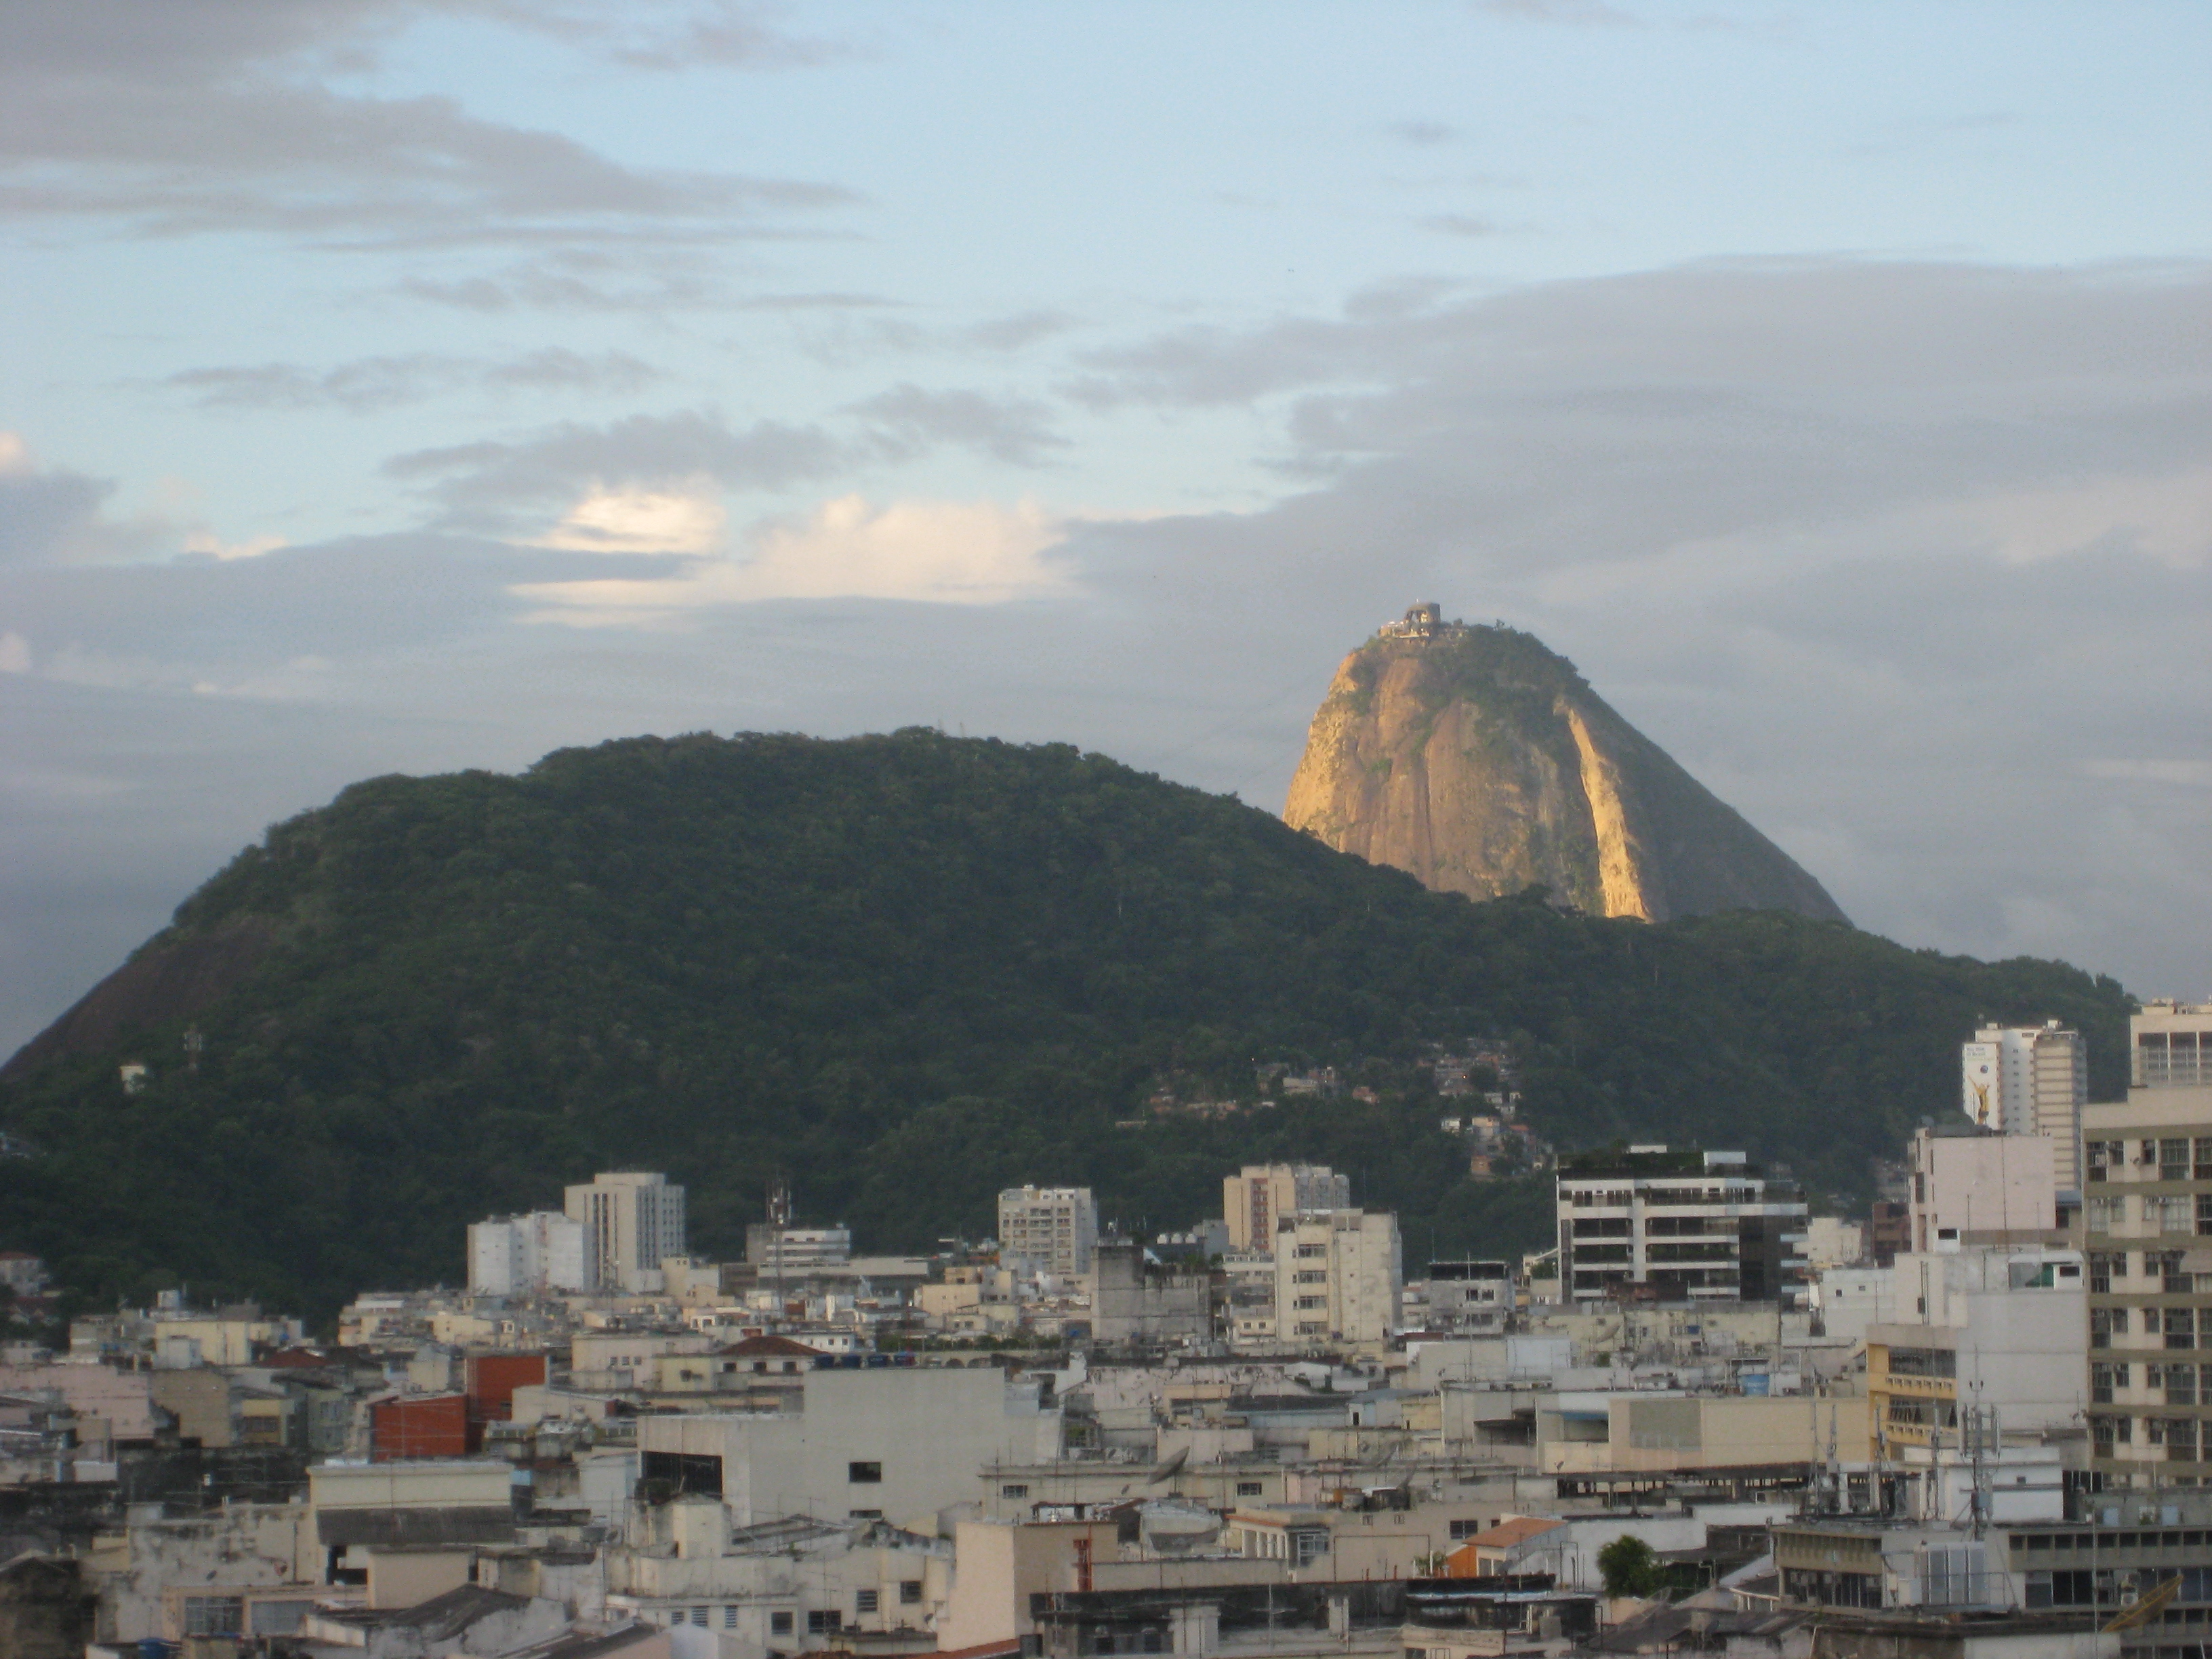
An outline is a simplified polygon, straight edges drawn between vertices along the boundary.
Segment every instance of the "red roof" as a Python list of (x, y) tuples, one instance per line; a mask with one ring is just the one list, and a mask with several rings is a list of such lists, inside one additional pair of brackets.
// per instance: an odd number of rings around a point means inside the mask
[(718, 1350), (720, 1355), (736, 1358), (822, 1358), (823, 1352), (785, 1337), (770, 1334), (750, 1337)]
[(289, 1348), (267, 1352), (258, 1363), (264, 1368), (277, 1369), (321, 1367), (331, 1364), (336, 1357), (327, 1352), (310, 1348)]

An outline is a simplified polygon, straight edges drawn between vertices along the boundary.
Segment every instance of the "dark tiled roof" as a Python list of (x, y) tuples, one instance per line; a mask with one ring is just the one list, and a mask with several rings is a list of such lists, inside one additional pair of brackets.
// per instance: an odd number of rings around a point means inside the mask
[(316, 1516), (319, 1540), (325, 1546), (510, 1542), (515, 1535), (515, 1519), (511, 1507), (476, 1506), (429, 1509), (359, 1509), (319, 1510)]

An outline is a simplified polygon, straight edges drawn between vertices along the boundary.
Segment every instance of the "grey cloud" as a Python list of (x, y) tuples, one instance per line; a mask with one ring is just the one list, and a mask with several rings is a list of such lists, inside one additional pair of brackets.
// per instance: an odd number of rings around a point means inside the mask
[[(457, 246), (653, 225), (721, 238), (769, 229), (780, 216), (848, 203), (851, 194), (826, 183), (629, 168), (559, 135), (481, 120), (446, 98), (381, 99), (343, 95), (313, 83), (312, 72), (331, 55), (360, 51), (421, 9), (398, 2), (302, 6), (274, 3), (66, 6), (38, 1), (11, 14), (9, 48), (0, 67), (0, 207), (15, 215), (108, 219), (153, 236), (243, 229), (415, 246)], [(559, 9), (475, 6), (512, 21), (556, 25)], [(686, 13), (681, 27), (734, 28), (734, 13)]]
[(1529, 21), (1588, 27), (1642, 27), (1644, 21), (1632, 14), (1600, 0), (1474, 0), (1474, 9), (1480, 12)]
[(1047, 451), (1067, 447), (1067, 441), (1051, 429), (1048, 406), (1031, 398), (997, 398), (972, 390), (931, 391), (909, 384), (903, 384), (849, 407), (847, 412), (859, 414), (876, 423), (897, 448), (911, 453), (938, 444), (954, 444), (975, 449), (1017, 466), (1042, 465)]
[(65, 471), (0, 472), (0, 562), (28, 562), (44, 560), (65, 551), (95, 520), (101, 505), (113, 491), (114, 483)]
[(664, 416), (639, 415), (601, 427), (568, 422), (522, 438), (417, 451), (391, 458), (381, 469), (388, 477), (420, 482), (428, 496), (443, 506), (455, 523), (495, 527), (508, 509), (563, 502), (594, 483), (611, 487), (661, 484), (702, 476), (733, 489), (774, 488), (830, 473), (845, 457), (844, 447), (823, 429), (765, 421), (736, 430), (711, 411), (686, 411)]
[(1409, 119), (1392, 124), (1384, 129), (1386, 132), (1403, 143), (1419, 147), (1431, 147), (1449, 143), (1459, 136), (1457, 129), (1441, 122), (1431, 119)]
[(733, 308), (771, 312), (847, 311), (895, 308), (906, 303), (885, 296), (854, 292), (824, 291), (821, 292), (756, 295), (733, 301)]
[(1503, 234), (1504, 228), (1496, 222), (1488, 218), (1459, 214), (1443, 214), (1425, 216), (1416, 222), (1421, 228), (1442, 234), (1465, 238), (1486, 238)]
[(956, 331), (954, 337), (958, 343), (1000, 351), (1012, 351), (1078, 326), (1078, 319), (1065, 313), (1049, 310), (1030, 310), (982, 321)]
[(660, 370), (625, 352), (611, 351), (586, 356), (560, 348), (549, 348), (505, 359), (476, 359), (428, 354), (374, 356), (319, 370), (284, 363), (209, 368), (173, 373), (157, 384), (192, 394), (202, 408), (252, 410), (335, 406), (355, 413), (398, 405), (459, 390), (625, 393), (664, 378)]
[[(40, 468), (22, 459), (20, 447), (0, 447), (0, 567), (62, 563), (137, 558), (177, 541), (174, 527), (150, 518), (120, 521), (109, 518), (103, 510), (116, 489), (113, 481), (93, 477), (65, 468)], [(0, 631), (4, 631), (6, 618), (0, 616)]]

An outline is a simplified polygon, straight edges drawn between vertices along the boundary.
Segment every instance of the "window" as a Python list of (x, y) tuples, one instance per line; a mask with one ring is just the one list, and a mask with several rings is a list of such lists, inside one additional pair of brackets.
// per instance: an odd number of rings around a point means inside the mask
[(2132, 1419), (2123, 1416), (2092, 1416), (2089, 1420), (2094, 1447), (2109, 1455), (2114, 1445), (2131, 1443)]
[(690, 1613), (690, 1623), (696, 1626), (706, 1626), (709, 1620), (709, 1608), (704, 1606), (691, 1607)]
[[(2194, 1348), (2196, 1342), (2193, 1310), (2186, 1308), (2170, 1308), (2164, 1310), (2162, 1325), (2166, 1348), (2170, 1350)], [(2156, 1315), (2147, 1310), (2147, 1322)]]
[(2087, 1224), (2092, 1232), (2111, 1234), (2125, 1224), (2124, 1198), (2119, 1195), (2092, 1195), (2086, 1200)]
[(727, 1629), (734, 1629), (738, 1627), (739, 1609), (735, 1604), (729, 1604), (723, 1607), (723, 1628)]
[(2092, 1306), (2089, 1316), (2090, 1329), (2089, 1346), (2093, 1349), (2110, 1347), (2112, 1335), (2126, 1334), (2130, 1328), (2128, 1310), (2124, 1307), (2102, 1307)]
[(2111, 1292), (2112, 1279), (2126, 1277), (2127, 1261), (2125, 1252), (2089, 1252), (2087, 1257), (2090, 1291), (2094, 1293), (2104, 1294)]
[(1888, 1354), (1888, 1370), (1893, 1375), (1932, 1377), (1954, 1377), (1956, 1370), (1955, 1354), (1952, 1350), (1892, 1347)]
[(1310, 1260), (1324, 1258), (1328, 1251), (1326, 1244), (1300, 1244), (1296, 1247), (1295, 1255), (1297, 1259)]
[[(2212, 1194), (2198, 1195), (2196, 1203), (2197, 1231), (2200, 1236), (2212, 1235)], [(2212, 1179), (2212, 1176), (2207, 1176), (2207, 1179)]]
[(1301, 1271), (1294, 1273), (1292, 1277), (1294, 1284), (1304, 1285), (1326, 1284), (1328, 1276), (1326, 1271)]
[(1984, 1577), (1980, 1546), (1948, 1545), (1927, 1547), (1923, 1555), (1923, 1605), (1966, 1605), (1979, 1599), (1980, 1582)]
[(880, 1484), (883, 1478), (881, 1462), (856, 1461), (848, 1463), (848, 1484)]
[(1236, 1490), (1238, 1497), (1259, 1497), (1263, 1495), (1263, 1483), (1256, 1480), (1246, 1480), (1237, 1482)]
[(1483, 1529), (1480, 1521), (1468, 1519), (1456, 1519), (1449, 1522), (1448, 1525), (1449, 1537), (1454, 1541), (1460, 1541), (1475, 1535)]
[(789, 1610), (776, 1610), (771, 1612), (769, 1616), (770, 1632), (772, 1635), (791, 1635), (793, 1632), (793, 1613)]
[(2212, 1137), (2197, 1137), (2194, 1143), (2194, 1179), (2200, 1181), (2212, 1181)]
[(2150, 1197), (2144, 1200), (2146, 1222), (2154, 1224), (2160, 1232), (2168, 1234), (2188, 1234), (2193, 1231), (2193, 1201), (2186, 1196), (2172, 1195), (2160, 1197)]
[(868, 1589), (856, 1590), (854, 1596), (854, 1610), (856, 1615), (871, 1614), (878, 1613), (879, 1609), (879, 1590)]
[[(2116, 1389), (2124, 1389), (2129, 1387), (2129, 1364), (2125, 1363), (2092, 1363), (2089, 1370), (2092, 1403), (2112, 1404)], [(2159, 1368), (2152, 1365), (2149, 1370), (2154, 1374)], [(2151, 1386), (2157, 1386), (2154, 1374)]]
[(1006, 1483), (1000, 1486), (1000, 1494), (1002, 1498), (1026, 1498), (1029, 1494), (1029, 1489), (1025, 1483)]
[(2148, 1443), (2153, 1446), (2162, 1447), (2168, 1460), (2196, 1462), (2197, 1452), (2197, 1430), (2194, 1419), (2152, 1419), (2146, 1421)]
[(899, 1585), (899, 1601), (901, 1605), (910, 1606), (921, 1604), (923, 1598), (923, 1580), (902, 1580)]
[(2124, 1164), (2125, 1160), (2124, 1143), (2099, 1140), (2091, 1140), (2085, 1143), (2089, 1181), (2094, 1183), (2106, 1181), (2108, 1169)]
[(2187, 1181), (2191, 1178), (2191, 1144), (2188, 1139), (2162, 1139), (2159, 1143), (2160, 1180), (2168, 1182)]
[(806, 1616), (808, 1634), (834, 1634), (842, 1628), (842, 1614), (836, 1608), (810, 1610)]
[(238, 1635), (245, 1632), (244, 1599), (233, 1596), (196, 1596), (184, 1598), (185, 1635), (191, 1637)]
[(1304, 1296), (1295, 1298), (1295, 1308), (1299, 1310), (1310, 1310), (1324, 1309), (1328, 1306), (1327, 1296)]

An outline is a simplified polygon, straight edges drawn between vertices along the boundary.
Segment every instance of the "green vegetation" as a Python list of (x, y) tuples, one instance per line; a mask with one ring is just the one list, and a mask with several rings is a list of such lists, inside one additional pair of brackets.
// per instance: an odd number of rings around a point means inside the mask
[(1610, 1597), (1639, 1597), (1650, 1595), (1659, 1581), (1656, 1555), (1646, 1541), (1626, 1533), (1599, 1550), (1596, 1559), (1606, 1595)]
[[(2069, 1020), (2088, 1032), (2098, 1090), (2119, 1087), (2127, 1000), (2118, 985), (2056, 963), (1950, 959), (1784, 913), (1735, 913), (1657, 927), (1560, 913), (1535, 895), (1476, 905), (1332, 851), (1265, 813), (1060, 746), (1026, 748), (915, 731), (837, 742), (781, 736), (636, 739), (551, 755), (525, 775), (371, 780), (272, 831), (185, 902), (151, 952), (252, 920), (277, 943), (244, 980), (193, 1017), (205, 1043), (197, 1071), (185, 1066), (185, 1018), (155, 1010), (121, 1046), (53, 1059), (0, 1083), (0, 1122), (42, 1153), (0, 1162), (0, 1243), (40, 1249), (76, 1293), (96, 1302), (184, 1281), (197, 1295), (249, 1294), (322, 1317), (360, 1289), (459, 1279), (467, 1221), (558, 1201), (561, 1184), (607, 1167), (663, 1169), (690, 1188), (695, 1248), (733, 1257), (773, 1176), (787, 1173), (806, 1218), (848, 1220), (867, 1250), (919, 1249), (992, 1231), (996, 1189), (1022, 1180), (1091, 1183), (1105, 1215), (1157, 1231), (1216, 1212), (1222, 1174), (1245, 1159), (1304, 1156), (1351, 1172), (1356, 1200), (1401, 1211), (1410, 1264), (1443, 1252), (1512, 1253), (1548, 1240), (1548, 1195), (1540, 1176), (1477, 1183), (1413, 1062), (1425, 1041), (1497, 1037), (1516, 1048), (1528, 1120), (1564, 1147), (1653, 1138), (1747, 1149), (1836, 1194), (1854, 1194), (1921, 1117), (1955, 1110), (1958, 1043), (1978, 1017)], [(1249, 1100), (1255, 1059), (1337, 1064), (1380, 1102), (1297, 1100), (1233, 1118), (1132, 1118), (1160, 1077)], [(119, 1088), (120, 1060), (149, 1064), (143, 1093)]]

